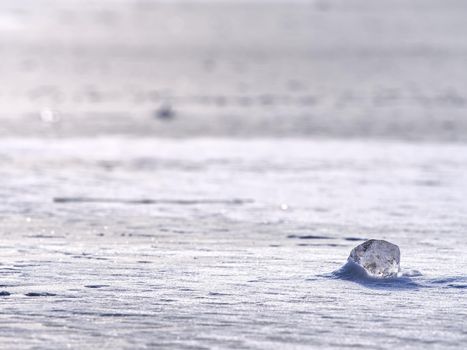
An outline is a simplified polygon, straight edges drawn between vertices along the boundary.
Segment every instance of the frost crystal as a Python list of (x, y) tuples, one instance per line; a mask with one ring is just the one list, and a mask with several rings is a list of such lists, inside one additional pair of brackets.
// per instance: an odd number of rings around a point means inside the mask
[(355, 263), (362, 267), (370, 276), (383, 278), (390, 277), (396, 277), (400, 269), (400, 251), (398, 246), (383, 240), (377, 240), (371, 239), (354, 248), (351, 252), (348, 261)]

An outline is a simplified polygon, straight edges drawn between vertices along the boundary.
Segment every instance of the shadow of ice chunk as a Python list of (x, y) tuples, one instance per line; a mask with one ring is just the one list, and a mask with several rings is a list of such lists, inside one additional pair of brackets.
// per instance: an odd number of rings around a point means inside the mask
[(394, 290), (406, 290), (417, 289), (421, 287), (421, 285), (413, 280), (409, 277), (404, 275), (384, 278), (376, 277), (369, 275), (365, 269), (359, 265), (349, 260), (344, 266), (327, 276), (329, 277), (351, 281), (371, 289)]

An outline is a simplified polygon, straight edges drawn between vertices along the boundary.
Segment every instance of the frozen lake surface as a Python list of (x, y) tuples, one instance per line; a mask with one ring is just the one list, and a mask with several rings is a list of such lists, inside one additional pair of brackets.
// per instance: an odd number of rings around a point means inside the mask
[[(467, 342), (467, 68), (467, 2), (462, 0), (170, 1), (144, 0), (1, 0), (0, 5), (0, 291), (0, 349), (154, 349), (307, 349), (311, 348), (414, 349), (461, 349)], [(386, 240), (400, 246), (402, 277), (377, 282), (363, 277), (346, 262), (351, 249), (370, 238)]]
[[(95, 139), (5, 139), (0, 142), (1, 281), (0, 342), (2, 348), (167, 348), (313, 348), (461, 348), (467, 341), (466, 257), (467, 145), (368, 141), (195, 139), (189, 140), (163, 140), (108, 137)], [(352, 248), (367, 238), (385, 239), (400, 246), (403, 277), (377, 282), (353, 276), (352, 271), (334, 272), (344, 264)]]

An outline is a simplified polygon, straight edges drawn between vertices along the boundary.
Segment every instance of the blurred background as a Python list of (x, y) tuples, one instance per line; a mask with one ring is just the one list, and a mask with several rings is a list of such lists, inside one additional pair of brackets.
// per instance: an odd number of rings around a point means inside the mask
[(467, 20), (467, 2), (460, 0), (384, 0), (380, 1), (346, 0), (159, 1), (155, 0), (1, 0), (0, 5), (0, 136), (58, 137), (112, 135), (188, 137), (207, 136), (255, 137), (260, 136), (348, 137), (456, 141), (467, 140)]

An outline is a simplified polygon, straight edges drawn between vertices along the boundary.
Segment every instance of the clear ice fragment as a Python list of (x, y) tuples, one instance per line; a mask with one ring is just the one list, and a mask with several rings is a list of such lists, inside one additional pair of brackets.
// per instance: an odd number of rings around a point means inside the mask
[(371, 239), (354, 248), (351, 252), (348, 261), (357, 264), (363, 268), (370, 276), (383, 278), (392, 277), (396, 277), (400, 270), (400, 251), (398, 246), (387, 241)]

